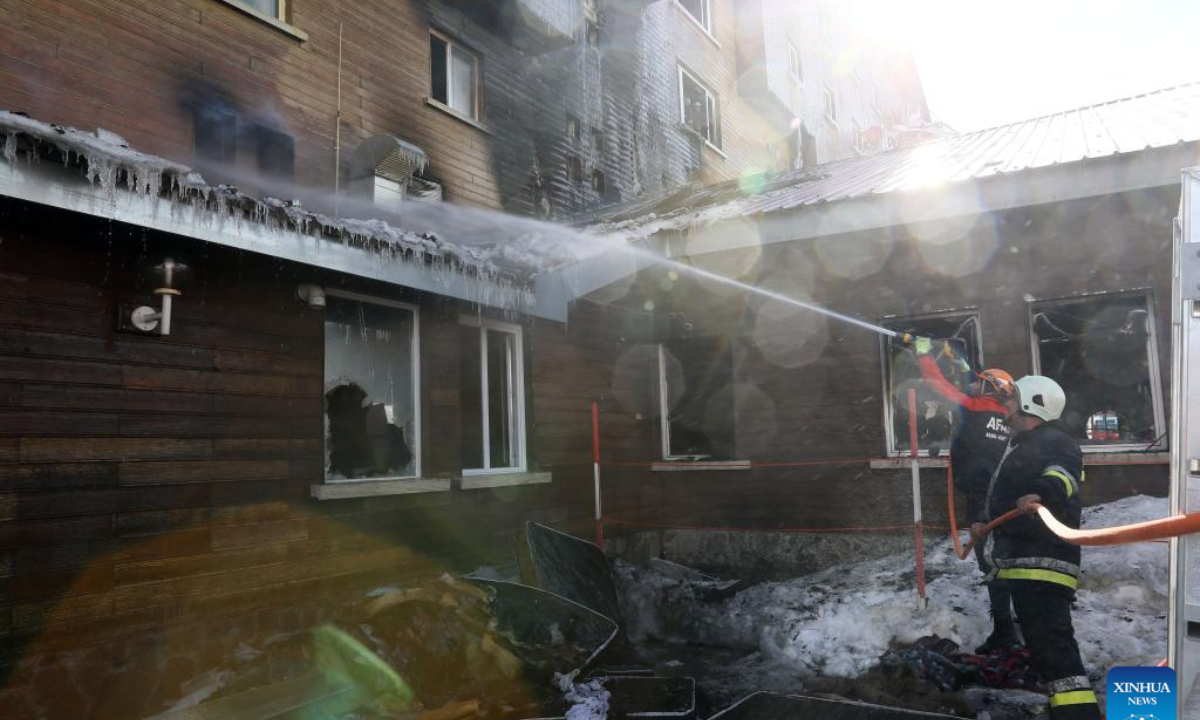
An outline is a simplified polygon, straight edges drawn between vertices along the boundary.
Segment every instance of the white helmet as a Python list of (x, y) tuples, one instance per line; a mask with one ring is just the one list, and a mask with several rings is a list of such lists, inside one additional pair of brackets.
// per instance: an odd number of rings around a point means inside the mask
[(1057, 420), (1061, 415), (1066, 403), (1066, 396), (1060, 385), (1055, 381), (1048, 377), (1036, 375), (1027, 375), (1015, 381), (1016, 394), (1020, 408), (1023, 413), (1037, 417), (1047, 422)]

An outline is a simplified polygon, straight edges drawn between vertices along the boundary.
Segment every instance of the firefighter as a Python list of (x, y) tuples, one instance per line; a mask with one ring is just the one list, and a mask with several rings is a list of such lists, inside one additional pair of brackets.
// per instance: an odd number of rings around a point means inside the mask
[[(1016, 507), (1025, 514), (997, 527), (988, 538), (985, 551), (997, 580), (1007, 585), (1034, 667), (1049, 687), (1051, 720), (1093, 720), (1102, 716), (1081, 659), (1072, 624), (1071, 607), (1077, 586), (1081, 556), (1080, 548), (1059, 539), (1035, 516), (1037, 502), (1043, 505), (1063, 524), (1078, 529), (1081, 519), (1080, 484), (1083, 480), (1082, 455), (1079, 445), (1056, 425), (1067, 400), (1061, 386), (1044, 376), (1026, 376), (1014, 382), (1014, 393), (1005, 400), (1007, 422), (1014, 433), (989, 487), (987, 505), (989, 517), (995, 518)], [(972, 529), (982, 533), (982, 525)]]
[[(967, 500), (967, 515), (970, 526), (986, 521), (986, 500), (988, 484), (1005, 451), (1010, 433), (1004, 419), (1007, 413), (1003, 400), (1012, 392), (1012, 377), (1001, 369), (988, 369), (979, 374), (968, 395), (946, 379), (932, 353), (933, 342), (928, 338), (917, 338), (914, 343), (923, 380), (937, 394), (959, 407), (959, 422), (951, 444), (951, 463), (955, 486), (965, 492)], [(987, 586), (993, 629), (984, 642), (974, 650), (978, 654), (984, 654), (1016, 644), (1020, 641), (1014, 627), (1009, 593), (1003, 583), (987, 582)], [(984, 556), (984, 543), (977, 538), (975, 556), (983, 575), (988, 576), (991, 569)], [(948, 346), (943, 346), (943, 355), (949, 355)], [(956, 362), (965, 365), (961, 359), (951, 358)]]

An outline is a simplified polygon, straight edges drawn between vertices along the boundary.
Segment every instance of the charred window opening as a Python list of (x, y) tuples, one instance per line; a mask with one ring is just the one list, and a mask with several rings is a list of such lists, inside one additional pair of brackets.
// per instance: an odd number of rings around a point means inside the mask
[(824, 112), (827, 119), (833, 123), (837, 124), (837, 111), (836, 98), (834, 92), (827, 86), (823, 86), (824, 106)]
[(708, 32), (712, 32), (711, 17), (711, 0), (677, 0), (678, 4), (698, 23)]
[(789, 75), (796, 80), (801, 80), (803, 76), (800, 52), (795, 45), (789, 42), (788, 49), (788, 65)]
[(605, 137), (603, 132), (599, 130), (593, 130), (592, 135), (592, 144), (593, 152), (598, 156), (602, 156), (605, 151)]
[(433, 31), (430, 36), (430, 96), (432, 100), (470, 119), (478, 119), (479, 56), (445, 36)]
[(194, 146), (197, 159), (204, 163), (215, 164), (229, 164), (234, 162), (236, 156), (238, 124), (236, 116), (231, 113), (213, 109), (205, 109), (194, 112)]
[(462, 465), (464, 472), (524, 471), (525, 430), (524, 426), (523, 363), (520, 327), (503, 323), (464, 318), (460, 327), (460, 345), (462, 352), (460, 389), (462, 434)]
[(724, 337), (673, 338), (658, 345), (660, 431), (664, 459), (732, 459), (735, 452), (735, 444), (732, 381), (733, 375), (733, 358), (731, 341)]
[(693, 131), (705, 141), (715, 147), (720, 147), (719, 106), (717, 96), (689, 72), (681, 67), (679, 72), (682, 124)]
[(580, 159), (575, 156), (569, 156), (566, 161), (566, 171), (568, 183), (577, 186), (582, 184), (582, 167)]
[(327, 300), (325, 323), (325, 370), (326, 479), (330, 481), (413, 477), (418, 474), (417, 391), (416, 320), (415, 309), (406, 306), (368, 302), (351, 296), (331, 296)]
[[(952, 403), (936, 393), (923, 382), (916, 355), (910, 350), (887, 340), (884, 345), (885, 356), (886, 408), (888, 420), (889, 454), (906, 454), (911, 452), (908, 391), (913, 388), (916, 392), (918, 446), (923, 454), (935, 449), (944, 452), (949, 450), (958, 419), (957, 410)], [(934, 339), (934, 347), (940, 349), (948, 345), (953, 357), (943, 352), (937, 355), (937, 363), (944, 376), (965, 393), (974, 379), (973, 371), (981, 369), (982, 356), (978, 317), (974, 314), (947, 314), (930, 317), (896, 320), (886, 323), (886, 327), (895, 331)], [(969, 367), (964, 369), (954, 358), (964, 359)]]
[(251, 132), (255, 149), (257, 167), (260, 173), (269, 178), (273, 179), (292, 180), (294, 176), (294, 139), (289, 135), (260, 125), (254, 127)]
[(1161, 435), (1165, 429), (1162, 413), (1161, 385), (1157, 380), (1157, 353), (1152, 308), (1146, 294), (1096, 296), (1032, 304), (1031, 310), (1034, 362), (1039, 373), (1055, 379), (1063, 388), (1068, 399), (1061, 421), (1068, 432), (1082, 444), (1095, 446), (1146, 445), (1162, 441)]
[(597, 194), (603, 196), (606, 190), (606, 181), (604, 173), (598, 169), (592, 172), (591, 180), (592, 188)]

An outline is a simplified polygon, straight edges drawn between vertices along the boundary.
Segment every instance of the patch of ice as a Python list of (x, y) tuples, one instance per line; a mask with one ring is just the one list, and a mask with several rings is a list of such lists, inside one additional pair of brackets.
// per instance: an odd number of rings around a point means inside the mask
[(566, 714), (566, 720), (605, 720), (608, 716), (608, 712), (611, 695), (603, 686), (599, 680), (593, 680), (586, 683), (572, 684), (565, 691), (565, 699), (572, 704)]
[(386, 586), (384, 587), (380, 587), (373, 589), (366, 593), (366, 597), (373, 598), (381, 597), (394, 592), (398, 592), (401, 588), (397, 586)]
[(183, 697), (170, 707), (168, 713), (197, 706), (219, 691), (235, 677), (235, 673), (230, 670), (212, 670), (185, 683), (182, 687)]
[[(670, 609), (679, 605), (668, 601), (685, 586), (700, 585), (648, 572), (620, 572), (633, 630), (666, 641), (700, 643), (729, 648), (757, 649), (763, 661), (804, 677), (823, 676), (856, 677), (875, 664), (890, 647), (936, 633), (970, 649), (982, 641), (990, 631), (985, 592), (974, 560), (959, 561), (945, 538), (929, 544), (926, 556), (928, 610), (918, 611), (911, 552), (847, 564), (797, 579), (753, 586), (722, 602), (693, 603), (688, 622), (680, 623)], [(1151, 665), (1166, 656), (1167, 625), (1168, 546), (1157, 542), (1130, 545), (1085, 548), (1078, 597), (1073, 615), (1077, 638), (1090, 676), (1101, 681), (1109, 668), (1118, 665)], [(1105, 527), (1163, 517), (1168, 512), (1166, 499), (1139, 496), (1084, 510), (1086, 527)]]

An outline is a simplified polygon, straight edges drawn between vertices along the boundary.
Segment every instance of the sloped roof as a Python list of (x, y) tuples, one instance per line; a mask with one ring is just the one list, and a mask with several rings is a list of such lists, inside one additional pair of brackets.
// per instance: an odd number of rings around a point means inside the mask
[(767, 176), (758, 182), (732, 181), (705, 187), (690, 186), (643, 200), (600, 210), (589, 217), (594, 232), (622, 232), (635, 237), (709, 221), (789, 210), (807, 206), (896, 192), (912, 191), (972, 180), (1200, 141), (1200, 81), (942, 139), (915, 146), (821, 165), (808, 169)]

